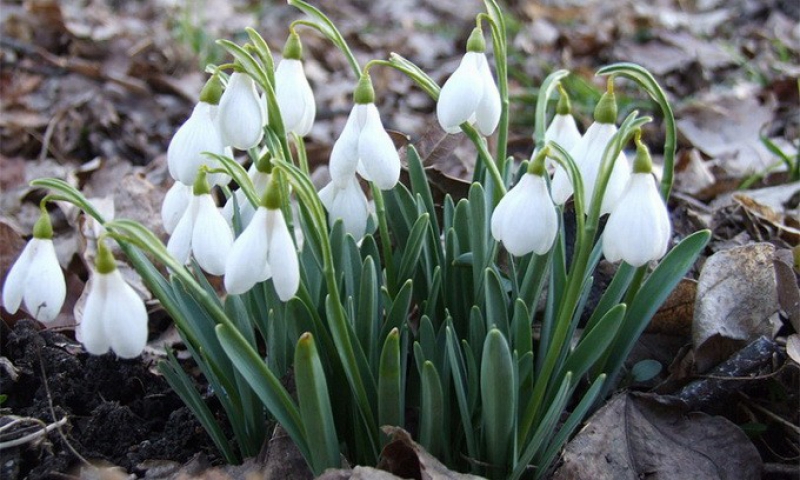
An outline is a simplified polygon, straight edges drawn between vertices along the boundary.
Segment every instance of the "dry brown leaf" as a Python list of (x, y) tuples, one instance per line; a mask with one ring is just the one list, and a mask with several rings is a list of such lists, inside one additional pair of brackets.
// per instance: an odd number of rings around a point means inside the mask
[(676, 189), (690, 194), (696, 194), (715, 184), (716, 179), (707, 163), (703, 160), (701, 155), (698, 150), (693, 148), (683, 153), (679, 156), (675, 171), (675, 185)]
[(775, 247), (766, 243), (756, 243), (721, 251), (708, 258), (699, 277), (692, 336), (695, 355), (696, 372), (703, 373), (761, 335), (772, 336), (774, 316), (779, 310), (773, 262)]
[(732, 176), (744, 176), (763, 171), (775, 161), (773, 154), (768, 151), (759, 138), (759, 133), (762, 127), (774, 119), (774, 105), (760, 103), (757, 98), (757, 87), (751, 86), (706, 95), (690, 106), (685, 107), (677, 113), (677, 127), (681, 134), (694, 146), (710, 157), (721, 161), (721, 166)]
[(554, 479), (633, 480), (644, 478), (663, 480), (705, 479), (761, 479), (761, 459), (757, 450), (738, 427), (723, 417), (712, 417), (702, 413), (686, 413), (676, 406), (665, 406), (643, 396), (621, 394), (613, 398), (590, 418), (585, 428), (568, 444), (562, 457), (563, 463), (555, 474)]
[(423, 480), (479, 480), (483, 477), (455, 472), (448, 469), (438, 460), (430, 454), (420, 445), (413, 441), (409, 433), (401, 428), (385, 426), (381, 428), (392, 440), (384, 447), (378, 464), (378, 468), (388, 471), (402, 478), (419, 478)]
[(785, 315), (794, 329), (795, 333), (800, 333), (800, 289), (793, 265), (794, 261), (792, 251), (787, 249), (775, 251), (774, 265), (776, 277), (776, 285), (779, 303)]
[(697, 293), (697, 281), (684, 278), (679, 283), (656, 313), (650, 323), (647, 329), (647, 333), (662, 333), (681, 336), (688, 335), (691, 333), (694, 312), (695, 300)]

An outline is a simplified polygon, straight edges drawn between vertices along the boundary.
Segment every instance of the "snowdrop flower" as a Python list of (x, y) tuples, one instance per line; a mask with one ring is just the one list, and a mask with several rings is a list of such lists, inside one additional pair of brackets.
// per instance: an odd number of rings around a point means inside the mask
[(103, 355), (111, 348), (120, 358), (132, 358), (140, 355), (146, 345), (148, 333), (148, 315), (143, 301), (130, 285), (126, 283), (116, 266), (114, 257), (101, 239), (98, 243), (98, 251), (94, 271), (84, 309), (82, 321), (78, 326), (80, 339), (87, 351), (94, 355)]
[(342, 219), (345, 232), (351, 234), (356, 240), (360, 240), (365, 234), (369, 215), (368, 203), (354, 173), (348, 181), (342, 182), (336, 180), (332, 181), (319, 192), (319, 198), (329, 214), (329, 223), (331, 227), (337, 219)]
[[(618, 131), (615, 124), (617, 113), (616, 103), (613, 91), (613, 84), (609, 81), (609, 90), (603, 95), (595, 110), (595, 121), (587, 130), (581, 139), (570, 152), (580, 171), (584, 187), (584, 197), (587, 214), (591, 207), (592, 199), (604, 152), (612, 137)], [(603, 197), (600, 214), (610, 213), (616, 204), (630, 175), (630, 167), (624, 153), (620, 152), (614, 163)], [(573, 187), (565, 170), (557, 169), (553, 179), (552, 188), (553, 200), (558, 204), (563, 204), (573, 193)]]
[(448, 133), (456, 133), (460, 131), (460, 125), (465, 122), (476, 123), (479, 131), (487, 136), (493, 133), (499, 122), (501, 111), (501, 102), (500, 95), (488, 65), (488, 61), (485, 54), (485, 41), (480, 27), (475, 27), (467, 43), (467, 52), (462, 59), (460, 64), (443, 86), (437, 103), (437, 117), (442, 128)]
[(292, 31), (283, 50), (283, 57), (275, 72), (275, 91), (285, 130), (303, 136), (309, 133), (313, 124), (316, 112), (314, 95), (304, 72), (302, 60), (302, 48), (298, 34)]
[(219, 101), (219, 107), (217, 118), (219, 128), (224, 144), (242, 150), (246, 150), (255, 146), (260, 142), (263, 135), (263, 107), (256, 89), (254, 80), (247, 73), (233, 72), (230, 77), (226, 88)]
[(342, 133), (335, 143), (332, 150), (329, 168), (333, 180), (342, 185), (349, 181), (353, 173), (357, 171), (366, 180), (374, 182), (376, 186), (382, 190), (392, 189), (399, 180), (400, 170), (400, 159), (392, 141), (382, 124), (379, 113), (374, 103), (374, 92), (369, 74), (365, 73), (361, 78), (354, 94), (355, 105), (352, 109)]
[[(575, 120), (571, 113), (571, 106), (569, 98), (562, 85), (558, 84), (560, 96), (556, 109), (556, 113), (545, 131), (544, 138), (545, 143), (552, 141), (558, 144), (569, 153), (579, 143), (582, 137), (579, 131)], [(548, 170), (557, 169), (562, 169), (559, 165), (548, 158), (546, 164)], [(534, 158), (537, 152), (534, 152)]]
[[(234, 212), (234, 200), (238, 204), (242, 227), (246, 227), (250, 222), (256, 210), (241, 188), (233, 193), (232, 197), (228, 199), (222, 210), (222, 215), (231, 226), (233, 224)], [(256, 193), (259, 197), (263, 196), (266, 191), (270, 178), (271, 165), (269, 159), (269, 152), (268, 152), (250, 166), (248, 171), (248, 175), (252, 182)]]
[(215, 161), (202, 153), (208, 152), (220, 155), (226, 154), (222, 138), (215, 121), (221, 86), (218, 78), (215, 74), (207, 83), (200, 95), (200, 100), (187, 120), (177, 131), (170, 142), (167, 153), (168, 168), (171, 176), (185, 185), (192, 185), (201, 166), (205, 164), (215, 165)]
[(229, 294), (241, 294), (251, 289), (255, 284), (272, 278), (276, 293), (282, 301), (287, 301), (295, 295), (299, 287), (300, 278), (298, 257), (292, 238), (280, 208), (280, 187), (274, 175), (262, 203), (256, 211), (251, 222), (234, 243), (226, 263), (224, 283)]
[(502, 242), (508, 252), (516, 256), (522, 256), (532, 252), (538, 255), (542, 255), (549, 251), (557, 235), (558, 221), (555, 207), (549, 193), (546, 181), (544, 177), (546, 173), (544, 165), (547, 149), (546, 147), (530, 164), (527, 172), (520, 180), (500, 201), (492, 214), (491, 223), (492, 235), (498, 242)]
[(165, 230), (168, 234), (172, 234), (175, 228), (188, 207), (192, 194), (192, 187), (176, 181), (167, 192), (162, 203), (161, 212), (162, 222)]
[(52, 239), (53, 231), (49, 216), (43, 206), (42, 213), (33, 230), (33, 237), (27, 244), (7, 275), (2, 293), (4, 308), (11, 314), (16, 313), (23, 300), (27, 311), (37, 320), (45, 323), (53, 321), (59, 313), (64, 303), (66, 292), (65, 278), (59, 264)]
[(175, 227), (174, 231), (167, 244), (168, 251), (181, 263), (187, 264), (192, 253), (202, 269), (210, 274), (221, 275), (225, 272), (225, 263), (233, 242), (233, 237), (230, 227), (216, 206), (210, 194), (210, 186), (207, 181), (205, 171), (202, 169), (193, 188), (193, 193), (186, 210)]
[(637, 153), (632, 174), (625, 187), (618, 204), (609, 217), (603, 235), (603, 253), (607, 260), (613, 262), (621, 260), (635, 267), (642, 266), (650, 261), (659, 259), (665, 255), (671, 235), (671, 226), (667, 208), (658, 190), (652, 172), (652, 163), (648, 149), (636, 135)]

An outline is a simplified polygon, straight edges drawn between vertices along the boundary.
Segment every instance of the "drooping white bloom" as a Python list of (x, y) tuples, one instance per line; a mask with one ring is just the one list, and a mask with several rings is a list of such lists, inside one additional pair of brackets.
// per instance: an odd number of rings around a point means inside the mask
[(663, 257), (667, 250), (671, 234), (671, 224), (666, 206), (658, 191), (655, 181), (651, 173), (633, 173), (627, 183), (616, 207), (609, 217), (603, 235), (603, 254), (610, 263), (621, 260), (636, 268), (650, 261)]
[(331, 227), (337, 219), (342, 219), (345, 232), (351, 234), (357, 241), (365, 235), (369, 213), (367, 200), (359, 185), (357, 178), (353, 174), (348, 182), (340, 182), (335, 180), (331, 182), (319, 192), (319, 198), (329, 214), (329, 223)]
[(175, 228), (188, 207), (192, 194), (192, 187), (183, 184), (179, 182), (175, 182), (171, 188), (167, 191), (162, 204), (161, 212), (162, 222), (165, 230), (168, 234), (172, 234)]
[(344, 129), (334, 145), (329, 165), (331, 177), (342, 184), (348, 183), (355, 170), (365, 179), (373, 182), (382, 190), (387, 190), (393, 188), (399, 180), (401, 167), (399, 156), (391, 139), (382, 124), (379, 113), (374, 103), (357, 103), (351, 111)]
[(316, 115), (316, 109), (314, 95), (304, 72), (302, 61), (298, 59), (284, 58), (279, 64), (275, 72), (275, 93), (286, 132), (294, 132), (301, 136), (307, 135), (310, 131)]
[(7, 275), (3, 289), (3, 306), (10, 313), (16, 313), (24, 299), (25, 308), (33, 317), (42, 322), (51, 322), (57, 317), (63, 305), (66, 294), (66, 286), (65, 279), (57, 258), (52, 238), (39, 238), (35, 236), (27, 244)]
[(219, 128), (224, 144), (242, 150), (246, 150), (257, 145), (263, 136), (263, 110), (253, 79), (245, 73), (235, 72), (230, 76), (228, 84), (220, 99), (217, 117)]
[[(575, 146), (570, 152), (578, 167), (582, 177), (584, 188), (584, 197), (587, 212), (591, 207), (591, 203), (600, 166), (605, 149), (613, 135), (617, 132), (617, 128), (614, 124), (594, 122)], [(614, 164), (603, 198), (601, 206), (601, 214), (610, 213), (616, 204), (630, 175), (630, 165), (624, 152), (620, 152)], [(565, 170), (558, 168), (553, 178), (552, 189), (553, 200), (558, 204), (563, 204), (573, 193), (573, 186)]]
[(456, 133), (460, 131), (460, 125), (465, 122), (476, 123), (479, 131), (487, 136), (493, 133), (499, 122), (501, 111), (501, 102), (500, 95), (488, 65), (488, 61), (484, 52), (468, 51), (463, 57), (459, 66), (447, 80), (442, 88), (437, 104), (437, 117), (442, 128), (448, 133)]
[(113, 271), (106, 273), (95, 271), (89, 286), (89, 292), (84, 309), (82, 320), (78, 327), (81, 341), (88, 352), (94, 355), (103, 355), (111, 348), (120, 358), (132, 358), (140, 355), (146, 345), (148, 332), (148, 315), (143, 301), (130, 285), (126, 283), (119, 271), (116, 267)]
[(491, 232), (496, 241), (502, 242), (508, 252), (516, 256), (522, 256), (532, 252), (541, 255), (549, 251), (555, 240), (558, 228), (558, 221), (555, 207), (549, 193), (544, 177), (531, 173), (526, 173), (520, 180), (500, 201), (494, 211), (491, 220)]
[[(249, 200), (242, 189), (239, 189), (234, 192), (232, 197), (226, 202), (222, 210), (222, 214), (228, 223), (232, 225), (234, 214), (234, 198), (238, 205), (241, 218), (241, 224), (244, 229), (250, 222), (256, 209)], [(256, 195), (260, 198), (265, 192), (269, 183), (270, 178), (270, 174), (259, 171), (254, 162), (248, 170), (248, 175), (253, 183)]]
[(233, 236), (229, 225), (215, 204), (210, 194), (205, 193), (197, 195), (193, 195), (186, 210), (176, 226), (167, 246), (168, 251), (181, 263), (187, 264), (192, 254), (202, 269), (207, 272), (214, 275), (222, 275), (225, 271), (225, 263), (233, 242)]
[(272, 278), (275, 290), (282, 301), (287, 301), (294, 296), (299, 287), (300, 273), (296, 250), (281, 210), (260, 206), (256, 211), (250, 223), (234, 243), (226, 264), (224, 281), (226, 289), (230, 294), (240, 294), (249, 290), (257, 283)]
[(214, 120), (217, 114), (217, 106), (201, 101), (195, 107), (190, 117), (177, 131), (170, 142), (167, 154), (168, 166), (170, 174), (174, 179), (186, 185), (192, 185), (201, 166), (205, 165), (216, 166), (216, 162), (202, 153), (208, 152), (220, 155), (226, 155), (222, 137)]
[[(574, 118), (571, 114), (556, 114), (549, 125), (545, 132), (544, 139), (545, 143), (552, 141), (559, 145), (568, 152), (572, 151), (582, 138)], [(555, 162), (548, 158), (547, 162), (548, 170)], [(555, 164), (557, 169), (562, 169), (559, 165)]]

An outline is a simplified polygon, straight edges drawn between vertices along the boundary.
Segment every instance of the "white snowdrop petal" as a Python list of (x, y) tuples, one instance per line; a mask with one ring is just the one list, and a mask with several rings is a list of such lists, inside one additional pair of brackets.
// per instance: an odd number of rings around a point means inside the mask
[(601, 207), (601, 215), (610, 213), (614, 209), (620, 198), (630, 177), (630, 173), (631, 167), (624, 152), (621, 151), (615, 162), (605, 190)]
[(358, 148), (358, 154), (367, 178), (374, 182), (381, 190), (388, 190), (394, 187), (399, 180), (401, 167), (399, 156), (393, 142), (383, 126), (377, 109), (374, 104), (368, 104), (366, 121), (359, 135)]
[(489, 64), (484, 53), (478, 60), (479, 72), (482, 78), (483, 90), (479, 103), (476, 108), (475, 115), (475, 119), (478, 129), (483, 135), (488, 136), (492, 134), (496, 128), (499, 122), (502, 108), (500, 95), (497, 87), (488, 65)]
[(263, 126), (262, 106), (252, 78), (244, 73), (234, 72), (230, 77), (228, 84), (220, 99), (219, 108), (217, 115), (217, 119), (220, 131), (225, 144), (241, 150), (246, 150), (257, 145), (263, 136)]
[(458, 67), (445, 83), (441, 90), (437, 104), (437, 117), (441, 127), (448, 133), (454, 133), (460, 130), (459, 125), (467, 120), (474, 114), (483, 95), (483, 79), (480, 74), (478, 63), (480, 53), (472, 52), (467, 52), (462, 59)]
[(165, 230), (168, 234), (172, 234), (181, 218), (188, 207), (190, 199), (192, 195), (192, 187), (183, 184), (179, 182), (175, 182), (171, 188), (167, 191), (162, 204), (161, 212), (162, 222)]
[(226, 262), (224, 283), (227, 291), (232, 294), (241, 294), (249, 290), (257, 283), (265, 280), (263, 266), (267, 264), (268, 237), (267, 216), (267, 208), (259, 207), (256, 211), (249, 225), (234, 242)]
[(173, 231), (167, 243), (167, 250), (180, 264), (188, 264), (192, 248), (192, 234), (198, 206), (194, 194), (189, 201), (189, 205)]
[(207, 164), (211, 161), (203, 152), (209, 152), (224, 155), (224, 147), (221, 136), (212, 117), (216, 107), (200, 101), (195, 107), (191, 116), (178, 130), (173, 137), (169, 145), (167, 154), (168, 166), (171, 176), (175, 179), (187, 185), (192, 185), (199, 169), (202, 165)]
[(344, 188), (339, 188), (333, 181), (321, 190), (319, 194), (321, 200), (329, 214), (329, 223), (331, 227), (337, 219), (342, 219), (345, 232), (350, 234), (357, 240), (361, 239), (365, 234), (369, 213), (367, 200), (355, 176), (354, 175)]
[(351, 111), (344, 128), (341, 134), (334, 144), (331, 153), (329, 165), (329, 171), (332, 179), (340, 181), (344, 181), (354, 174), (358, 168), (359, 154), (358, 149), (360, 129), (358, 122), (358, 109), (359, 105), (355, 105)]
[(577, 125), (573, 116), (569, 114), (556, 114), (545, 132), (545, 142), (554, 141), (569, 153), (575, 147), (582, 137), (578, 129)]
[(557, 164), (551, 184), (551, 190), (553, 201), (558, 205), (562, 205), (574, 194), (573, 184), (568, 173), (564, 168)]
[(504, 220), (503, 229), (503, 244), (509, 252), (516, 256), (522, 256), (532, 252), (539, 254), (546, 253), (551, 247), (556, 235), (557, 219), (555, 215), (555, 209), (550, 198), (545, 181), (542, 177), (531, 174), (525, 174), (516, 187), (521, 193), (513, 199)]
[(269, 237), (269, 243), (268, 262), (271, 268), (274, 287), (279, 298), (285, 302), (292, 298), (298, 290), (300, 281), (299, 264), (295, 247), (280, 209), (267, 212), (273, 217)]
[(509, 210), (511, 205), (515, 203), (517, 197), (521, 194), (522, 190), (518, 188), (519, 183), (506, 193), (500, 201), (493, 212), (491, 220), (491, 231), (494, 239), (499, 242), (503, 240), (505, 232), (504, 226), (506, 218), (512, 213)]
[(195, 201), (199, 203), (197, 214), (192, 231), (191, 248), (195, 258), (203, 270), (213, 275), (223, 275), (225, 271), (225, 264), (233, 242), (233, 236), (229, 226), (220, 212), (209, 194), (195, 196)]
[(53, 321), (57, 316), (63, 306), (66, 294), (66, 282), (58, 260), (52, 240), (41, 239), (39, 244), (30, 264), (30, 269), (26, 277), (23, 297), (26, 308), (31, 315), (38, 320), (45, 323)]
[(104, 318), (108, 275), (95, 273), (90, 280), (89, 291), (83, 311), (81, 322), (78, 326), (80, 333), (80, 340), (87, 352), (94, 355), (101, 355), (107, 353), (110, 347), (110, 342), (106, 335), (106, 330), (104, 324)]
[(146, 346), (148, 333), (148, 315), (143, 301), (135, 291), (125, 281), (118, 270), (113, 270), (108, 276), (104, 322), (106, 335), (109, 340), (111, 348), (120, 358), (133, 358), (139, 356)]
[(301, 136), (305, 136), (309, 131), (315, 115), (315, 103), (313, 93), (304, 72), (302, 61), (295, 59), (283, 59), (279, 64), (275, 72), (276, 90), (276, 95), (286, 131), (294, 132)]
[(631, 265), (637, 267), (662, 257), (665, 253), (671, 232), (671, 227), (667, 210), (659, 194), (654, 180), (650, 174), (633, 174), (628, 182), (617, 206), (608, 218), (603, 237), (603, 253), (609, 261), (622, 260)]
[(30, 270), (31, 263), (34, 256), (39, 248), (42, 240), (33, 238), (24, 248), (20, 255), (12, 266), (5, 280), (2, 294), (4, 307), (8, 312), (13, 314), (17, 312), (22, 301), (25, 289), (25, 280)]

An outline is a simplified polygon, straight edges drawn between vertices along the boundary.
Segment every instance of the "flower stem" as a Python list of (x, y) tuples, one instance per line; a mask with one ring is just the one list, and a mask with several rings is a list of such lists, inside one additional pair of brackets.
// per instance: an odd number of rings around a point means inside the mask
[(391, 242), (386, 215), (385, 203), (382, 191), (371, 182), (370, 184), (375, 204), (378, 221), (385, 266), (386, 270), (386, 283), (390, 297), (394, 298), (397, 292), (397, 287), (395, 275), (395, 270)]

